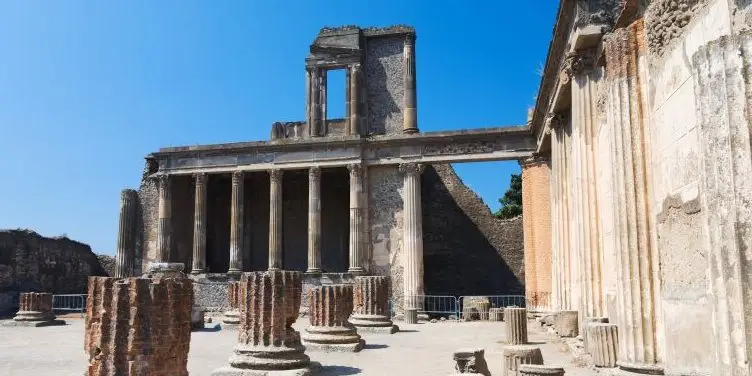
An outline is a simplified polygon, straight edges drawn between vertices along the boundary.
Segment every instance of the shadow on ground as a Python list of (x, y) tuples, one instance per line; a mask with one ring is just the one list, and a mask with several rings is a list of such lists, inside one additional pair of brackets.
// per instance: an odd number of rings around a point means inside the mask
[(322, 366), (319, 372), (317, 372), (317, 375), (324, 376), (331, 376), (352, 375), (358, 374), (362, 371), (360, 368), (344, 366)]

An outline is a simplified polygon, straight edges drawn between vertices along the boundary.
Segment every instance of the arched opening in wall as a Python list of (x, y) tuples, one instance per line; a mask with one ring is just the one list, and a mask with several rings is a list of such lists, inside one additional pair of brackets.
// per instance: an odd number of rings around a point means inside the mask
[[(429, 295), (504, 295), (524, 293), (524, 246), (521, 217), (508, 220), (500, 220), (493, 215), (500, 205), (488, 205), (502, 196), (508, 187), (510, 173), (519, 173), (519, 166), (516, 162), (493, 162), (456, 164), (457, 172), (450, 164), (439, 164), (426, 167), (421, 179), (424, 261), (424, 279), (425, 293)], [(490, 174), (499, 178), (489, 178)]]

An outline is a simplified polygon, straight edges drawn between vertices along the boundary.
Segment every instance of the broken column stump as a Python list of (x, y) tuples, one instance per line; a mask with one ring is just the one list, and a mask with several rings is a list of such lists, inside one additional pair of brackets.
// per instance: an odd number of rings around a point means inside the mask
[(608, 323), (609, 321), (607, 317), (585, 317), (583, 320), (583, 331), (582, 329), (583, 347), (586, 352), (590, 353), (589, 347), (588, 328), (590, 324), (595, 323)]
[(310, 361), (300, 340), (300, 334), (291, 327), (296, 320), (300, 309), (302, 284), (300, 272), (273, 270), (263, 272), (242, 273), (239, 285), (240, 323), (238, 327), (238, 341), (229, 361), (229, 366), (212, 371), (212, 376), (242, 376), (277, 375), (296, 376), (309, 375), (320, 365)]
[(355, 326), (350, 323), (348, 319), (353, 310), (353, 285), (325, 285), (312, 288), (309, 292), (309, 308), (308, 313), (310, 325), (301, 336), (303, 344), (308, 349), (327, 351), (357, 352), (363, 349), (365, 343), (357, 333)]
[(480, 348), (467, 348), (463, 349), (460, 349), (454, 352), (453, 358), (456, 363), (455, 368), (458, 374), (480, 374), (486, 376), (491, 376), (491, 375), (484, 357), (484, 349)]
[(227, 287), (228, 299), (228, 309), (223, 313), (222, 322), (224, 327), (231, 328), (235, 328), (239, 325), (240, 321), (240, 315), (238, 302), (239, 294), (239, 282), (235, 281), (229, 282)]
[(561, 311), (557, 314), (554, 327), (557, 334), (562, 337), (576, 337), (579, 332), (578, 315), (578, 311)]
[(590, 323), (587, 328), (588, 343), (589, 347), (587, 350), (592, 356), (595, 367), (607, 367), (612, 368), (616, 366), (618, 351), (618, 328), (616, 324), (602, 323)]
[(524, 344), (528, 342), (527, 327), (527, 311), (525, 308), (513, 307), (508, 307), (504, 309), (504, 320), (506, 323), (506, 331), (507, 335), (506, 340), (509, 345)]
[(65, 321), (61, 320), (57, 320), (52, 309), (52, 304), (53, 296), (49, 293), (42, 293), (31, 292), (27, 293), (21, 293), (19, 299), (19, 310), (13, 318), (13, 320), (4, 321), (2, 326), (21, 326), (36, 327), (60, 325), (65, 325)]
[(489, 321), (503, 321), (504, 312), (504, 308), (498, 307), (494, 307), (496, 308), (490, 308), (489, 311)]
[(407, 324), (417, 324), (418, 322), (418, 310), (414, 308), (408, 308), (404, 310), (404, 322)]
[(539, 347), (534, 345), (511, 345), (507, 346), (504, 346), (502, 352), (504, 360), (503, 371), (503, 376), (519, 376), (518, 370), (521, 365), (525, 364), (542, 365), (543, 363), (542, 353)]
[(153, 278), (129, 278), (89, 277), (85, 325), (85, 351), (89, 358), (86, 376), (108, 376), (112, 375), (133, 376), (188, 376), (187, 365), (191, 333), (191, 309), (193, 301), (193, 287), (190, 279), (173, 276), (165, 278), (157, 276)]
[(389, 277), (383, 276), (357, 276), (355, 280), (353, 295), (354, 303), (353, 313), (349, 320), (356, 327), (359, 332), (365, 331), (372, 332), (394, 334), (400, 329), (391, 321), (388, 302), (389, 284)]
[(545, 365), (538, 365), (526, 364), (520, 366), (518, 370), (518, 376), (564, 376), (566, 371), (561, 367)]

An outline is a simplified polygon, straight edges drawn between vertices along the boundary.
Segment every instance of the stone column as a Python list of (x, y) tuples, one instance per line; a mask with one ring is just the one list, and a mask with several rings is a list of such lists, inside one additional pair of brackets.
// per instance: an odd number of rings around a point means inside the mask
[(355, 280), (353, 295), (354, 297), (354, 304), (353, 313), (349, 321), (358, 328), (359, 331), (369, 331), (392, 334), (398, 331), (399, 328), (391, 321), (389, 309), (389, 277), (383, 276), (357, 276)]
[(504, 365), (503, 376), (519, 376), (518, 370), (521, 365), (527, 364), (542, 365), (543, 363), (542, 353), (539, 347), (534, 345), (509, 345), (503, 347), (502, 353), (504, 360)]
[(125, 189), (121, 191), (120, 212), (116, 259), (116, 269), (115, 271), (116, 277), (127, 277), (132, 276), (134, 272), (134, 268), (136, 241), (136, 233), (138, 220), (137, 216), (138, 210), (138, 195), (137, 191), (129, 189)]
[(283, 171), (278, 169), (269, 170), (270, 178), (270, 207), (269, 240), (269, 270), (278, 270), (282, 268), (282, 252), (283, 226), (282, 217), (283, 213), (282, 194), (282, 185)]
[(308, 223), (308, 262), (307, 273), (321, 273), (321, 190), (320, 186), (321, 174), (321, 169), (316, 166), (309, 168), (309, 190)]
[(349, 80), (350, 86), (349, 93), (350, 91), (350, 118), (349, 122), (350, 126), (349, 133), (352, 135), (358, 135), (361, 133), (360, 120), (360, 115), (359, 111), (360, 107), (360, 92), (361, 87), (360, 83), (361, 71), (361, 65), (357, 63), (351, 66), (350, 71), (350, 76)]
[(310, 68), (310, 86), (309, 91), (310, 95), (309, 106), (309, 132), (311, 137), (316, 137), (320, 136), (320, 130), (322, 127), (322, 98), (321, 96), (322, 92), (321, 88), (322, 84), (321, 71), (317, 68)]
[(523, 218), (525, 265), (525, 288), (527, 300), (527, 308), (534, 310), (551, 311), (551, 270), (552, 266), (551, 243), (552, 236), (551, 229), (551, 206), (550, 179), (551, 171), (549, 157), (537, 156), (519, 161), (522, 168), (522, 180), (523, 210), (525, 214)]
[(363, 168), (361, 164), (351, 164), (347, 166), (350, 174), (350, 211), (349, 244), (349, 266), (348, 273), (361, 274), (365, 271), (362, 266), (363, 257), (362, 253), (363, 243), (363, 237), (365, 234), (365, 229), (363, 225), (365, 214), (363, 208), (364, 195), (363, 184)]
[(65, 325), (65, 321), (61, 320), (57, 320), (52, 309), (53, 303), (53, 297), (51, 293), (21, 293), (19, 297), (19, 310), (14, 317), (12, 321), (7, 321), (2, 325), (13, 326), (22, 326), (37, 327), (59, 325)]
[(586, 351), (592, 355), (593, 360), (595, 367), (604, 367), (611, 368), (616, 366), (618, 349), (619, 349), (618, 340), (618, 329), (616, 324), (602, 323), (590, 323), (586, 328), (588, 340), (588, 344)]
[(308, 313), (310, 324), (301, 337), (303, 343), (306, 347), (326, 351), (338, 351), (357, 352), (363, 349), (365, 342), (357, 333), (355, 326), (348, 322), (348, 318), (353, 311), (353, 285), (325, 285), (312, 288), (309, 292), (309, 309)]
[(238, 329), (238, 340), (233, 353), (229, 360), (229, 366), (212, 371), (213, 376), (237, 376), (253, 374), (266, 374), (273, 371), (287, 371), (289, 375), (307, 375), (316, 364), (312, 364), (309, 357), (304, 353), (305, 348), (300, 341), (300, 335), (291, 325), (296, 321), (301, 304), (301, 273), (288, 271), (269, 271), (261, 272), (243, 273), (239, 284), (240, 323)]
[(171, 187), (169, 175), (158, 175), (158, 209), (157, 232), (157, 249), (156, 262), (166, 262), (170, 261), (171, 245)]
[(230, 240), (230, 256), (228, 273), (236, 274), (241, 272), (243, 268), (241, 259), (243, 246), (242, 242), (243, 238), (244, 200), (244, 173), (241, 171), (235, 171), (232, 175), (231, 217)]
[(403, 60), (405, 72), (404, 79), (403, 132), (408, 134), (418, 132), (417, 121), (417, 103), (415, 65), (415, 35), (407, 35), (405, 41), (403, 55)]
[(559, 336), (564, 337), (574, 337), (578, 336), (579, 330), (579, 318), (578, 311), (569, 310), (559, 311), (556, 317), (554, 326), (556, 331)]
[(195, 192), (194, 213), (193, 253), (192, 274), (199, 274), (205, 272), (206, 264), (206, 189), (207, 173), (194, 173)]
[(482, 348), (465, 348), (456, 350), (453, 354), (453, 359), (455, 362), (455, 370), (459, 374), (471, 374), (487, 376), (491, 376), (484, 354), (485, 350)]
[(701, 190), (706, 198), (702, 202), (710, 254), (709, 279), (711, 284), (713, 315), (712, 325), (715, 339), (715, 365), (713, 375), (748, 376), (752, 374), (749, 367), (752, 350), (752, 267), (749, 261), (752, 257), (752, 241), (749, 230), (752, 226), (752, 151), (752, 136), (749, 129), (752, 92), (752, 34), (748, 31), (738, 35), (724, 36), (701, 47), (693, 56), (695, 97), (700, 135), (702, 170)]
[(572, 305), (572, 286), (570, 277), (573, 273), (571, 260), (572, 248), (570, 242), (570, 225), (572, 221), (570, 215), (570, 172), (569, 165), (570, 161), (569, 152), (570, 129), (563, 115), (555, 113), (547, 116), (547, 122), (551, 132), (551, 191), (552, 217), (551, 221), (553, 234), (552, 241), (552, 295), (551, 302), (553, 310), (571, 309)]
[(650, 132), (647, 122), (647, 115), (641, 111), (649, 106), (645, 93), (646, 89), (639, 83), (646, 82), (644, 62), (647, 52), (642, 41), (646, 39), (642, 19), (627, 27), (615, 30), (604, 38), (604, 47), (606, 62), (606, 80), (608, 124), (614, 134), (613, 160), (616, 224), (615, 232), (617, 240), (616, 244), (618, 285), (617, 290), (618, 311), (617, 321), (620, 338), (619, 366), (622, 370), (645, 374), (662, 373), (661, 358), (656, 333), (660, 331), (659, 309), (657, 299), (657, 289), (661, 287), (656, 246), (653, 240), (655, 226), (649, 203), (649, 172), (650, 160), (647, 155), (646, 145), (649, 141)]
[(228, 282), (227, 288), (228, 300), (228, 308), (223, 315), (222, 322), (229, 327), (234, 327), (238, 325), (240, 321), (239, 314), (239, 297), (240, 299), (239, 290), (240, 284), (236, 281)]
[(425, 166), (417, 163), (404, 163), (399, 166), (400, 171), (404, 174), (403, 235), (403, 267), (404, 279), (403, 283), (404, 289), (404, 308), (422, 309), (423, 301), (418, 296), (424, 295), (423, 272), (423, 248), (422, 225), (421, 180), (421, 174)]
[(528, 342), (527, 325), (527, 311), (525, 308), (511, 307), (506, 307), (504, 310), (504, 321), (506, 322), (507, 340), (507, 344), (524, 344)]

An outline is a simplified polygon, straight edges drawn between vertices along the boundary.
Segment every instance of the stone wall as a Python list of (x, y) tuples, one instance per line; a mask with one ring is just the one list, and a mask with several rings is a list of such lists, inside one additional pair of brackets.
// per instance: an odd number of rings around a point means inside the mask
[(96, 256), (101, 266), (104, 271), (106, 276), (110, 276), (111, 277), (115, 275), (116, 269), (116, 262), (115, 257), (107, 255), (98, 254)]
[(367, 108), (366, 112), (369, 130), (370, 134), (378, 134), (401, 133), (403, 126), (403, 119), (402, 112), (404, 93), (404, 76), (405, 66), (403, 60), (403, 53), (405, 36), (396, 37), (379, 37), (369, 38), (367, 43), (365, 67), (364, 71), (367, 87)]
[(17, 310), (18, 294), (22, 292), (70, 293), (77, 294), (85, 293), (87, 288), (87, 277), (92, 276), (102, 276), (107, 275), (89, 246), (64, 237), (48, 238), (27, 230), (0, 230), (0, 313), (10, 313)]

